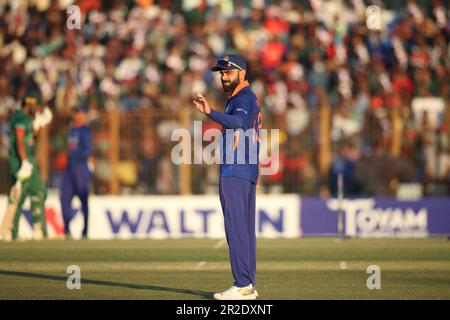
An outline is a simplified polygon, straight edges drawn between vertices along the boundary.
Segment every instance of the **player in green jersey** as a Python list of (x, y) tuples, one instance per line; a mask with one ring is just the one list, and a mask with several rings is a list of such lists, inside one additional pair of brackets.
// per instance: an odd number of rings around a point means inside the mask
[(16, 111), (11, 117), (9, 121), (10, 127), (10, 141), (9, 156), (10, 172), (12, 176), (13, 184), (9, 195), (7, 211), (4, 217), (2, 225), (0, 229), (0, 236), (5, 240), (16, 239), (18, 235), (19, 223), (22, 211), (22, 207), (27, 197), (30, 197), (33, 228), (33, 239), (40, 239), (47, 236), (47, 227), (45, 217), (45, 201), (47, 193), (46, 188), (40, 177), (34, 155), (34, 136), (39, 129), (49, 124), (53, 118), (49, 108), (43, 108), (41, 100), (40, 93), (36, 91), (26, 93), (23, 103), (22, 109)]

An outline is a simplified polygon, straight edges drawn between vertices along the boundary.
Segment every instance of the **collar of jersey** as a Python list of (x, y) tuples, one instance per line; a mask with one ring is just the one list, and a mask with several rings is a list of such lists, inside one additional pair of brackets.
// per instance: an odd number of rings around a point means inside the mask
[(235, 89), (231, 95), (229, 96), (228, 100), (230, 100), (232, 98), (239, 92), (246, 87), (250, 86), (249, 85), (249, 83), (246, 79), (245, 81), (241, 82)]
[(81, 127), (87, 124), (87, 120), (85, 119), (78, 119), (74, 121), (74, 127), (77, 128)]

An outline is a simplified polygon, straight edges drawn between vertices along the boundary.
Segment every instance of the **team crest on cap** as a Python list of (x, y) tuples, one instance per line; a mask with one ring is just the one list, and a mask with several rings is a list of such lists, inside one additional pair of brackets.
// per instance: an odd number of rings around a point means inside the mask
[(229, 61), (229, 58), (227, 54), (226, 56), (224, 56), (223, 60), (228, 61)]

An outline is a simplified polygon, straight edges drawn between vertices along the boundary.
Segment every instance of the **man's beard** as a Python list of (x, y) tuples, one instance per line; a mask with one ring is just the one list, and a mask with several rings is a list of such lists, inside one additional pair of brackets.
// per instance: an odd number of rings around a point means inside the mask
[(238, 78), (231, 82), (226, 82), (226, 85), (223, 81), (222, 84), (222, 86), (225, 93), (229, 93), (234, 91), (234, 89), (238, 86), (240, 82), (239, 83), (239, 78)]

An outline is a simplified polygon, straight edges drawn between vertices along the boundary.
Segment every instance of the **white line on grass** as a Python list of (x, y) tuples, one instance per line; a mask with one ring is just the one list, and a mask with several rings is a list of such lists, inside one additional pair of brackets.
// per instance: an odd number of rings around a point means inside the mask
[(198, 263), (195, 269), (197, 269), (197, 270), (202, 268), (206, 263), (206, 261), (202, 261)]
[(215, 244), (214, 249), (218, 249), (222, 247), (226, 242), (226, 241), (227, 240), (223, 239), (221, 240), (220, 240)]

